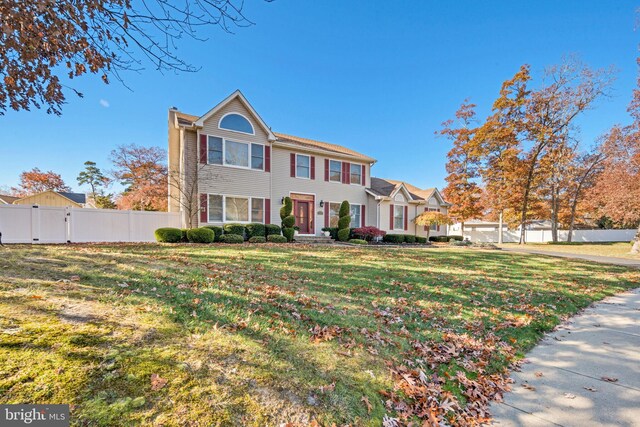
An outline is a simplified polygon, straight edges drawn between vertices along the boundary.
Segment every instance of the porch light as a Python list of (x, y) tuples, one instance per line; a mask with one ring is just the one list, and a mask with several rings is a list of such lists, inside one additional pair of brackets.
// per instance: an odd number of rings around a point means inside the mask
[(321, 208), (325, 205), (324, 204), (323, 200), (320, 200), (319, 204), (319, 208), (320, 206)]

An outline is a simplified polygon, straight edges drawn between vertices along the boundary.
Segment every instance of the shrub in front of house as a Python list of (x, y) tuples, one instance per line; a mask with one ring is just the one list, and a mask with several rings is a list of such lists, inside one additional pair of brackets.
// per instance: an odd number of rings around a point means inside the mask
[(321, 229), (323, 230), (321, 231), (327, 231), (330, 233), (330, 237), (335, 240), (337, 240), (338, 227), (325, 227)]
[(455, 235), (451, 235), (453, 236), (444, 236), (442, 237), (447, 237), (449, 242), (452, 240), (458, 241), (462, 241), (464, 240), (463, 236)]
[(281, 227), (276, 224), (266, 224), (265, 227), (265, 236), (276, 235), (281, 235)]
[(405, 235), (401, 234), (387, 234), (383, 237), (383, 241), (388, 243), (392, 243), (399, 244), (404, 242), (405, 240)]
[(229, 224), (224, 224), (223, 228), (225, 236), (226, 235), (238, 235), (244, 238), (245, 234), (245, 225), (236, 223), (227, 223)]
[(223, 233), (223, 229), (222, 226), (218, 226), (208, 225), (207, 226), (203, 226), (203, 228), (207, 228), (213, 231), (214, 233), (214, 242), (216, 242), (220, 241), (220, 237)]
[(449, 237), (447, 236), (430, 236), (429, 239), (429, 241), (434, 242), (438, 242), (445, 243), (449, 241)]
[(338, 230), (337, 236), (337, 240), (342, 241), (348, 241), (350, 237), (351, 231), (349, 227), (351, 223), (350, 206), (349, 202), (345, 200), (341, 204), (339, 211)]
[(239, 244), (244, 242), (244, 240), (243, 236), (236, 234), (223, 234), (220, 238), (220, 242), (223, 243), (235, 244)]
[(190, 229), (181, 229), (182, 235), (181, 241), (184, 242), (188, 242), (187, 235), (187, 231)]
[(422, 244), (426, 244), (427, 243), (427, 239), (426, 237), (416, 236), (416, 243)]
[(282, 221), (282, 234), (286, 237), (289, 242), (293, 241), (293, 237), (296, 231), (293, 228), (295, 224), (295, 218), (292, 214), (293, 208), (293, 203), (290, 197), (285, 197), (283, 206), (280, 210), (280, 217)]
[(472, 246), (473, 244), (471, 241), (467, 240), (453, 240), (453, 239), (448, 243), (452, 246)]
[(375, 227), (371, 226), (367, 226), (363, 227), (352, 229), (352, 235), (354, 238), (361, 239), (365, 240), (369, 242), (379, 237), (384, 237), (386, 234), (386, 232)]
[(249, 243), (264, 243), (266, 242), (266, 238), (263, 236), (253, 236), (248, 239)]
[(160, 228), (155, 230), (154, 234), (157, 242), (166, 243), (178, 243), (182, 241), (182, 230), (177, 228), (171, 228), (165, 227), (167, 228)]
[(265, 229), (265, 225), (260, 223), (250, 223), (245, 226), (246, 233), (248, 238), (254, 237), (257, 236), (261, 237), (265, 237), (266, 230)]
[(283, 226), (282, 228), (294, 228), (295, 226), (295, 217), (292, 215), (288, 215), (290, 216), (285, 217), (282, 222)]
[(211, 229), (206, 228), (202, 228), (197, 228), (187, 230), (187, 238), (190, 243), (213, 243), (215, 235)]
[(416, 236), (410, 235), (405, 235), (404, 241), (406, 242), (404, 243), (416, 243)]
[(360, 245), (367, 245), (368, 243), (366, 240), (362, 239), (351, 239), (350, 238), (349, 243)]
[(285, 236), (272, 234), (267, 236), (267, 241), (273, 243), (285, 243), (287, 242), (287, 238)]
[(292, 242), (294, 240), (295, 230), (294, 228), (283, 228), (282, 231), (283, 236), (287, 239), (288, 242)]

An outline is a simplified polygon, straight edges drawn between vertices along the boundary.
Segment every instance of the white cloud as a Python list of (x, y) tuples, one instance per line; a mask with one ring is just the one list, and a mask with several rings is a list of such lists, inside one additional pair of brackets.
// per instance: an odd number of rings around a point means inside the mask
[(110, 105), (108, 101), (104, 99), (100, 99), (99, 104), (100, 102), (100, 105), (106, 108), (110, 107)]

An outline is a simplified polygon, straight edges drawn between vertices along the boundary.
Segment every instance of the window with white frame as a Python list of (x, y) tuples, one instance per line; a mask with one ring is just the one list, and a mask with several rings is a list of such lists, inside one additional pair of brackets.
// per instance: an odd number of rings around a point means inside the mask
[(253, 222), (264, 223), (264, 199), (260, 198), (251, 198), (251, 221)]
[(298, 154), (296, 154), (296, 177), (301, 178), (310, 178), (310, 156)]
[(342, 162), (333, 160), (329, 160), (329, 180), (333, 182), (342, 182)]
[(352, 163), (351, 165), (350, 163), (350, 183), (353, 184), (361, 184), (362, 180), (362, 165)]
[(217, 195), (209, 195), (208, 202), (208, 222), (223, 222), (223, 196)]
[(350, 227), (353, 228), (357, 228), (361, 226), (361, 205), (351, 205), (350, 207), (351, 221)]
[(394, 229), (404, 229), (404, 206), (398, 205), (394, 205)]
[(218, 137), (208, 136), (208, 163), (213, 164), (222, 165), (223, 161), (223, 139)]
[(225, 139), (213, 136), (208, 136), (208, 164), (225, 165), (246, 168), (250, 168), (256, 170), (264, 170), (264, 156), (265, 150), (262, 144), (240, 142)]
[(225, 197), (225, 221), (249, 222), (249, 198), (231, 197)]
[[(433, 224), (430, 226), (430, 230), (433, 231), (437, 231), (439, 225)], [(439, 209), (435, 208), (428, 208), (428, 211), (435, 212), (439, 212)]]
[(329, 226), (332, 227), (336, 227), (338, 226), (339, 216), (340, 203), (329, 203)]
[(248, 134), (254, 134), (254, 129), (250, 122), (243, 116), (239, 114), (235, 113), (229, 113), (221, 119), (219, 124), (219, 128)]

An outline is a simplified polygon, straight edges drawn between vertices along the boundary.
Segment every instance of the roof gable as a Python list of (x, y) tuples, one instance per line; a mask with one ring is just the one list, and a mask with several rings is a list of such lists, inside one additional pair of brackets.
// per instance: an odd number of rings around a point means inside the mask
[(238, 89), (230, 95), (194, 122), (194, 125), (201, 127), (203, 126), (205, 121), (211, 117), (227, 105), (227, 104), (236, 99), (254, 116), (254, 118), (260, 126), (267, 134), (269, 141), (277, 140), (271, 129), (266, 124), (244, 96)]

